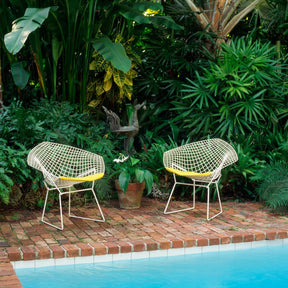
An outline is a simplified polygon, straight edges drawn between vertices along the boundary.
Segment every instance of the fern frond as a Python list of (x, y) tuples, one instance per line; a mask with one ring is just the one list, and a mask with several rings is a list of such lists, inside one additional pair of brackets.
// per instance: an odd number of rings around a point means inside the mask
[(98, 199), (101, 200), (106, 199), (110, 199), (111, 197), (111, 192), (113, 189), (112, 184), (111, 186), (111, 181), (107, 181), (107, 177), (105, 175), (103, 178), (95, 182), (95, 190), (97, 194)]
[(9, 196), (10, 190), (5, 184), (0, 181), (0, 199), (4, 204), (8, 204), (9, 202)]
[(288, 168), (286, 163), (277, 162), (266, 166), (266, 167), (259, 170), (256, 175), (255, 178), (261, 182), (256, 190), (258, 194), (261, 201), (271, 209), (275, 211), (279, 211), (283, 212), (283, 210), (288, 210)]

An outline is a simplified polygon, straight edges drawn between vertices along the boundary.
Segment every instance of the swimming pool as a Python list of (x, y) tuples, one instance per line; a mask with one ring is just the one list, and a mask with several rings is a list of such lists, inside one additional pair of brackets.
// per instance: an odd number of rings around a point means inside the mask
[(164, 288), (185, 287), (218, 288), (223, 287), (227, 288), (234, 287), (240, 288), (245, 287), (261, 288), (270, 287), (287, 287), (288, 275), (288, 245), (282, 246), (269, 246), (244, 250), (234, 251), (211, 252), (207, 253), (181, 256), (174, 256), (135, 260), (128, 260), (91, 264), (84, 264), (27, 269), (15, 269), (16, 273), (20, 280), (24, 288), (35, 288), (39, 287), (43, 288), (54, 287), (60, 288), (75, 287), (83, 287), (88, 288), (92, 287), (103, 288), (109, 287), (130, 288), (136, 287), (139, 288), (166, 287)]

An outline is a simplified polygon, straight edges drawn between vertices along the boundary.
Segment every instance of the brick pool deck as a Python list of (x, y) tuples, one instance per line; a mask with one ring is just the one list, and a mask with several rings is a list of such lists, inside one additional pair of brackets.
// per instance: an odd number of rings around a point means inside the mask
[[(203, 246), (219, 245), (266, 240), (284, 239), (288, 237), (288, 219), (287, 215), (282, 216), (273, 214), (259, 203), (223, 202), (223, 214), (209, 222), (206, 221), (206, 204), (197, 202), (195, 210), (166, 215), (163, 212), (166, 202), (144, 198), (140, 209), (134, 210), (123, 210), (118, 208), (118, 201), (113, 201), (101, 205), (106, 219), (104, 223), (90, 221), (67, 217), (67, 209), (64, 209), (64, 230), (60, 231), (41, 222), (41, 211), (16, 210), (12, 211), (0, 211), (0, 288), (22, 287), (10, 261), (22, 261), (42, 259), (100, 255), (159, 250)], [(77, 213), (87, 217), (93, 216), (97, 211), (91, 206), (77, 208)], [(59, 221), (58, 210), (51, 210), (47, 215), (51, 221)], [(187, 208), (192, 202), (174, 202), (174, 207)]]

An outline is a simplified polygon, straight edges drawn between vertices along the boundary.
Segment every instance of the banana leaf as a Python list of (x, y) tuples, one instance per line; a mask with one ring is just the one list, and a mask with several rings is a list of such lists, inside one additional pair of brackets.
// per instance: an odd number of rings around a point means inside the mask
[(11, 65), (11, 71), (12, 75), (15, 85), (21, 89), (21, 90), (24, 89), (28, 82), (30, 75), (24, 68), (23, 66), (23, 62), (16, 62)]
[(150, 17), (149, 18), (152, 24), (158, 26), (166, 26), (164, 27), (172, 29), (177, 30), (184, 30), (184, 27), (177, 24), (174, 21), (170, 16), (152, 16)]
[(128, 57), (124, 48), (121, 43), (113, 43), (108, 37), (104, 37), (93, 41), (92, 45), (94, 49), (100, 53), (104, 58), (105, 60), (110, 61), (113, 66), (114, 67), (126, 73), (130, 70), (131, 66), (131, 61)]
[(170, 16), (161, 16), (157, 15), (149, 16), (144, 15), (143, 12), (149, 9), (155, 10), (155, 11), (159, 10), (163, 10), (163, 6), (159, 4), (155, 3), (147, 2), (145, 3), (135, 3), (132, 7), (126, 6), (122, 6), (121, 9), (120, 14), (127, 19), (137, 22), (139, 24), (152, 24), (158, 26), (164, 26), (167, 28), (169, 28), (177, 30), (182, 30), (185, 28), (184, 27), (177, 24), (174, 21)]
[(8, 33), (4, 36), (4, 42), (6, 47), (8, 51), (14, 55), (18, 53), (22, 48), (31, 32), (35, 31), (36, 29), (40, 27), (47, 18), (49, 14), (51, 7), (41, 9), (37, 8), (27, 8), (25, 12), (24, 16), (17, 19), (12, 23), (12, 31)]

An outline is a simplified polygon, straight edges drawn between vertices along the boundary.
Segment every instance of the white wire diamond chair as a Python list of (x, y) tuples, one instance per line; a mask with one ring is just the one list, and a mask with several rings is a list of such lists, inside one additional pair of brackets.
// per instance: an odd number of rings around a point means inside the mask
[[(163, 163), (167, 171), (173, 173), (174, 180), (174, 184), (167, 202), (164, 213), (167, 214), (195, 209), (195, 195), (196, 191), (195, 187), (205, 187), (207, 190), (207, 219), (208, 221), (219, 215), (223, 212), (218, 185), (218, 183), (221, 177), (221, 170), (237, 161), (238, 157), (236, 152), (232, 146), (226, 142), (218, 138), (209, 139), (187, 144), (167, 151), (163, 155)], [(193, 186), (193, 207), (177, 210), (167, 211), (175, 189), (177, 184)], [(210, 185), (215, 183), (219, 205), (219, 212), (211, 217), (210, 216)], [(176, 179), (176, 175), (186, 177), (192, 180), (192, 183), (188, 183), (178, 182)]]
[[(105, 164), (102, 156), (71, 146), (49, 142), (42, 142), (31, 150), (28, 155), (27, 161), (28, 165), (42, 172), (44, 177), (44, 183), (47, 189), (43, 211), (41, 221), (62, 231), (64, 226), (63, 224), (62, 205), (61, 196), (68, 193), (69, 199), (68, 212), (70, 217), (103, 222), (105, 221), (105, 219), (94, 190), (94, 182), (102, 178), (105, 172)], [(80, 192), (84, 191), (92, 191), (94, 197), (98, 208), (101, 215), (101, 219), (88, 218), (72, 215), (71, 214), (71, 193)], [(44, 220), (48, 196), (49, 192), (55, 190), (59, 193), (60, 216), (61, 226), (57, 226)], [(91, 187), (77, 190), (72, 190), (72, 186), (84, 182), (91, 182)]]

